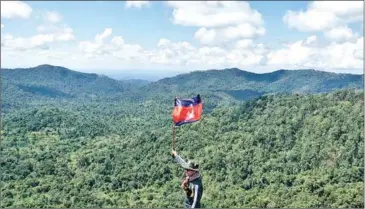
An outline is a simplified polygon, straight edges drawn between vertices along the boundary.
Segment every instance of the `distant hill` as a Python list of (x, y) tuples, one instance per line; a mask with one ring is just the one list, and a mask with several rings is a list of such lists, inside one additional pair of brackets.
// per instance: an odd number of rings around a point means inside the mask
[(280, 70), (269, 73), (259, 74), (241, 70), (236, 68), (231, 69), (217, 70), (197, 71), (179, 75), (174, 77), (162, 79), (144, 87), (149, 89), (149, 91), (156, 92), (170, 92), (177, 93), (189, 91), (192, 92), (199, 92), (203, 91), (212, 92), (223, 92), (237, 99), (248, 99), (261, 95), (271, 93), (320, 93), (329, 92), (340, 89), (348, 88), (363, 89), (363, 75), (345, 74), (339, 74), (313, 70)]
[(63, 67), (48, 65), (41, 65), (36, 67), (23, 69), (2, 69), (2, 107), (19, 106), (48, 102), (71, 101), (77, 102), (94, 101), (126, 101), (157, 100), (165, 102), (175, 96), (185, 97), (200, 93), (211, 103), (234, 100), (239, 101), (252, 99), (265, 94), (288, 93), (313, 93), (328, 92), (340, 89), (348, 88), (363, 89), (363, 75), (345, 74), (339, 74), (313, 70), (279, 70), (271, 73), (259, 74), (241, 70), (236, 68), (219, 70), (196, 71), (158, 80), (153, 82), (138, 79), (124, 80), (118, 80), (102, 75), (74, 71)]
[(2, 104), (5, 105), (17, 102), (25, 103), (29, 102), (63, 100), (75, 100), (82, 101), (108, 97), (111, 98), (115, 97), (120, 94), (133, 91), (132, 89), (133, 82), (125, 82), (116, 80), (103, 75), (77, 72), (63, 67), (48, 65), (42, 65), (31, 68), (5, 69), (1, 70), (2, 81), (1, 85), (2, 89)]

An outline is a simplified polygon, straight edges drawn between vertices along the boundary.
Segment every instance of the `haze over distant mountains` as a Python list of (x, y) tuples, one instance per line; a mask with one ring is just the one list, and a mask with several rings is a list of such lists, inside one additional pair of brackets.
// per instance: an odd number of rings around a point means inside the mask
[(114, 79), (121, 80), (144, 80), (153, 82), (167, 77), (171, 77), (184, 73), (180, 71), (156, 70), (129, 70), (113, 71), (109, 71), (107, 70), (102, 73), (101, 74), (105, 75)]
[(314, 69), (302, 70), (280, 70), (269, 73), (259, 74), (241, 70), (236, 68), (217, 70), (196, 71), (177, 75), (160, 79), (156, 81), (148, 81), (141, 79), (131, 79), (127, 77), (121, 77), (117, 80), (106, 76), (93, 73), (83, 73), (71, 70), (63, 67), (48, 65), (41, 65), (36, 67), (20, 69), (2, 69), (2, 88), (3, 100), (6, 104), (14, 101), (23, 100), (57, 99), (94, 99), (107, 97), (129, 99), (133, 98), (135, 99), (152, 98), (158, 96), (186, 95), (200, 93), (217, 97), (223, 97), (238, 100), (245, 100), (270, 93), (316, 93), (333, 91), (338, 89), (349, 88), (363, 89), (363, 75), (345, 74), (339, 74), (313, 70)]

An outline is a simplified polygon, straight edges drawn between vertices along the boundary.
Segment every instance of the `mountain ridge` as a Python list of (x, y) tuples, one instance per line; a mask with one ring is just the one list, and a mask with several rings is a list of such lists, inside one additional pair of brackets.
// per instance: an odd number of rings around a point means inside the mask
[(260, 74), (235, 68), (215, 69), (195, 71), (185, 73), (151, 82), (136, 79), (130, 80), (117, 80), (104, 75), (74, 71), (64, 67), (45, 64), (29, 68), (17, 68), (13, 69), (5, 68), (1, 68), (2, 82), (2, 91), (5, 104), (10, 104), (15, 102), (22, 103), (26, 101), (32, 102), (41, 100), (48, 101), (62, 100), (93, 101), (97, 100), (102, 101), (108, 100), (119, 101), (132, 101), (153, 100), (157, 98), (167, 100), (173, 96), (179, 95), (184, 97), (199, 93), (216, 101), (225, 100), (247, 100), (267, 94), (284, 93), (313, 93), (328, 92), (340, 89), (347, 88), (363, 89), (363, 75), (348, 74), (328, 72), (311, 69), (293, 70), (280, 69), (273, 72)]

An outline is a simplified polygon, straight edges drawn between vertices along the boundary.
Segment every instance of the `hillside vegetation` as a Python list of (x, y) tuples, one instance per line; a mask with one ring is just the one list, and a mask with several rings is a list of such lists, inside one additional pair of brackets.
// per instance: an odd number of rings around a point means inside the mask
[[(201, 166), (205, 189), (202, 202), (204, 207), (223, 208), (267, 207), (294, 208), (325, 207), (330, 208), (364, 208), (363, 185), (364, 155), (363, 150), (364, 105), (363, 90), (346, 90), (313, 95), (267, 95), (247, 101), (214, 106), (203, 93), (203, 101), (212, 105), (208, 112), (204, 110), (202, 121), (180, 127), (176, 130), (177, 150), (183, 157), (196, 159)], [(166, 98), (166, 100), (146, 99), (137, 102), (126, 98), (121, 99), (64, 105), (50, 104), (48, 100), (42, 100), (43, 105), (31, 106), (7, 112), (3, 118), (1, 171), (1, 207), (137, 207), (141, 208), (182, 207), (183, 194), (180, 188), (180, 182), (183, 171), (171, 158), (171, 118), (172, 102), (166, 96), (156, 94), (156, 98)], [(212, 94), (212, 98), (223, 98), (218, 94)], [(10, 92), (5, 92), (10, 100)], [(15, 98), (19, 95), (11, 95)]]
[(233, 68), (234, 69), (197, 71), (159, 80), (155, 82), (145, 82), (138, 80), (115, 80), (105, 76), (78, 72), (57, 66), (41, 65), (33, 68), (23, 69), (1, 69), (2, 79), (2, 104), (3, 112), (7, 112), (13, 109), (22, 109), (47, 104), (76, 105), (80, 103), (131, 102), (143, 102), (147, 100), (158, 100), (162, 103), (169, 103), (175, 96), (184, 97), (190, 97), (199, 93), (204, 95), (210, 109), (221, 103), (227, 104), (233, 102), (250, 100), (266, 94), (289, 93), (298, 93), (302, 94), (331, 92), (341, 89), (363, 89), (363, 75), (343, 74), (338, 74), (312, 70), (281, 70), (270, 73), (258, 74)]

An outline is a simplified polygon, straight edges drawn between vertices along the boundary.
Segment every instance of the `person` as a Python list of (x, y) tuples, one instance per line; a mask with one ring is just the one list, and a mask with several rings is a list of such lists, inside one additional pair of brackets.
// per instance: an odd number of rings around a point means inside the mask
[(172, 155), (176, 162), (180, 164), (185, 170), (185, 177), (183, 181), (182, 180), (181, 188), (182, 188), (186, 195), (184, 199), (184, 208), (200, 208), (201, 206), (201, 201), (203, 193), (203, 190), (202, 177), (199, 172), (199, 165), (196, 163), (190, 160), (187, 162), (178, 155), (176, 151), (172, 150)]

